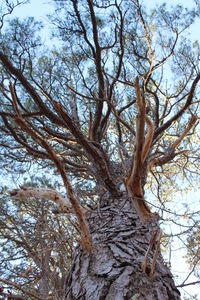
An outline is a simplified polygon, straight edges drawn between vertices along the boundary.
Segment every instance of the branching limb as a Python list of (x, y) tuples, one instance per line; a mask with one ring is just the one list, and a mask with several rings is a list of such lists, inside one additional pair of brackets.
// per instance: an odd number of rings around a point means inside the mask
[(28, 198), (35, 198), (43, 200), (50, 200), (56, 203), (59, 207), (61, 212), (75, 213), (72, 207), (72, 206), (67, 199), (63, 197), (60, 193), (52, 189), (44, 188), (32, 188), (21, 186), (20, 189), (15, 189), (10, 192), (11, 197), (18, 199), (25, 200)]
[[(79, 223), (79, 227), (81, 230), (82, 245), (87, 251), (91, 251), (93, 246), (91, 237), (85, 218), (85, 216), (78, 201), (73, 192), (73, 189), (64, 167), (61, 161), (57, 155), (49, 144), (39, 133), (32, 129), (28, 123), (23, 119), (20, 113), (16, 107), (16, 109), (17, 117), (14, 119), (16, 123), (20, 126), (22, 130), (27, 132), (35, 141), (35, 142), (43, 147), (49, 155), (51, 159), (55, 164), (63, 180), (66, 190), (68, 198), (71, 203)], [(15, 102), (16, 98), (13, 98), (13, 101), (14, 105), (18, 105)]]
[(181, 142), (183, 140), (190, 130), (194, 125), (196, 122), (198, 118), (194, 115), (193, 114), (188, 124), (183, 132), (179, 138), (173, 143), (172, 147), (177, 148)]
[(48, 118), (54, 123), (60, 126), (64, 125), (63, 124), (62, 120), (53, 113), (47, 106), (43, 101), (35, 89), (28, 81), (24, 76), (22, 72), (19, 69), (15, 68), (11, 62), (6, 55), (4, 55), (0, 50), (0, 60), (3, 64), (7, 71), (16, 77), (23, 86), (28, 93), (32, 98), (34, 101), (45, 115)]
[(153, 137), (154, 131), (154, 126), (152, 122), (148, 116), (146, 115), (145, 119), (147, 124), (148, 124), (148, 130), (147, 134), (143, 148), (142, 155), (142, 163), (144, 163), (148, 155), (151, 145)]
[(100, 171), (101, 176), (106, 186), (113, 196), (119, 196), (119, 192), (117, 187), (110, 172), (108, 164), (101, 150), (96, 147), (89, 141), (88, 140), (76, 126), (71, 118), (63, 108), (61, 105), (55, 102), (54, 106), (56, 110), (63, 119), (67, 127), (71, 132), (79, 143), (84, 148), (87, 153), (88, 157), (93, 161)]
[(136, 125), (136, 135), (135, 152), (133, 160), (133, 164), (131, 168), (130, 176), (127, 179), (126, 183), (127, 189), (129, 193), (133, 200), (133, 203), (138, 215), (143, 222), (151, 217), (151, 212), (144, 199), (142, 187), (142, 177), (143, 165), (142, 158), (144, 139), (144, 131), (146, 115), (146, 111), (144, 95), (141, 95), (139, 83), (139, 79), (137, 76), (135, 84), (136, 94), (137, 100), (136, 100), (139, 112), (137, 116)]
[(200, 80), (200, 73), (198, 73), (192, 84), (188, 95), (187, 98), (185, 105), (171, 118), (167, 121), (155, 131), (154, 136), (154, 140), (163, 132), (175, 121), (180, 118), (183, 114), (188, 108), (192, 103), (193, 98), (195, 93), (195, 90), (197, 85)]
[(167, 149), (166, 154), (158, 158), (157, 158), (150, 162), (149, 167), (150, 171), (152, 168), (152, 167), (159, 166), (161, 166), (165, 164), (170, 162), (174, 157), (183, 152), (175, 153), (175, 149), (179, 146), (182, 141), (187, 135), (196, 122), (198, 118), (194, 115), (193, 114), (188, 124), (183, 132), (177, 140)]
[[(92, 145), (75, 124), (71, 117), (66, 113), (61, 105), (52, 100), (51, 101), (54, 105), (54, 107), (61, 116), (58, 116), (49, 109), (35, 89), (28, 81), (24, 76), (22, 72), (13, 66), (9, 59), (0, 50), (0, 60), (3, 64), (7, 71), (16, 77), (23, 86), (24, 88), (29, 94), (45, 116), (51, 121), (55, 124), (66, 128), (66, 124), (69, 130), (70, 130), (72, 134), (87, 153), (98, 166), (101, 171), (102, 179), (105, 183), (108, 189), (113, 195), (118, 196), (119, 192), (116, 185), (113, 180), (112, 176), (110, 173), (109, 168), (103, 157), (96, 147)], [(93, 133), (97, 133), (96, 129), (97, 121), (96, 126), (93, 122)], [(22, 117), (16, 119), (16, 121), (22, 125)], [(30, 132), (30, 128), (29, 125), (26, 129)], [(100, 99), (103, 99), (103, 94), (101, 94)], [(102, 113), (98, 114), (98, 118), (99, 118)], [(104, 103), (100, 100), (99, 100), (99, 103)], [(97, 110), (97, 111), (101, 111), (101, 109)], [(39, 138), (35, 136), (34, 138)], [(102, 88), (99, 89), (102, 91)], [(62, 116), (62, 118), (59, 117)]]

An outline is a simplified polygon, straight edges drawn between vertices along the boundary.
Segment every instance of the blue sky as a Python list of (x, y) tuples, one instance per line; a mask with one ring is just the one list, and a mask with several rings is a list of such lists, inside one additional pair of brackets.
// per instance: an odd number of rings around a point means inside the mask
[[(17, 16), (21, 18), (29, 16), (33, 16), (42, 21), (45, 23), (48, 23), (48, 18), (47, 20), (46, 14), (53, 12), (53, 1), (47, 0), (30, 0), (30, 3), (28, 4), (17, 7), (13, 13), (12, 16)], [(196, 1), (192, 0), (170, 0), (166, 1), (160, 0), (143, 0), (144, 5), (148, 8), (152, 8), (157, 6), (162, 3), (166, 2), (168, 7), (178, 4), (181, 4), (189, 8), (194, 6)], [(199, 32), (200, 24), (200, 20), (195, 23), (189, 31), (190, 32), (190, 36), (193, 41), (198, 40), (200, 41)]]

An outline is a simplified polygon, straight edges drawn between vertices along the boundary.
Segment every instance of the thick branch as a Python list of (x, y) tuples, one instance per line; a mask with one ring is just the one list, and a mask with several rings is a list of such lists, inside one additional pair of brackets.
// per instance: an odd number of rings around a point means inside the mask
[(101, 64), (101, 48), (99, 44), (98, 31), (97, 25), (96, 22), (96, 18), (93, 6), (93, 1), (91, 0), (87, 0), (90, 12), (91, 19), (93, 32), (93, 38), (95, 46), (95, 58), (96, 70), (98, 78), (99, 84), (99, 93), (98, 98), (99, 96), (100, 101), (97, 102), (96, 107), (95, 116), (93, 124), (92, 137), (94, 141), (99, 140), (98, 132), (101, 120), (102, 114), (103, 104), (104, 92), (105, 94), (104, 87), (104, 79)]
[[(126, 181), (127, 190), (132, 198), (134, 206), (139, 217), (143, 222), (151, 217), (151, 212), (144, 199), (142, 187), (142, 183), (143, 165), (142, 158), (144, 139), (144, 129), (145, 125), (146, 111), (144, 95), (141, 96), (138, 76), (135, 83), (136, 95), (138, 109), (138, 113), (136, 123), (136, 136), (135, 151), (132, 168), (130, 174), (130, 175)], [(147, 141), (146, 149), (145, 153), (148, 153), (149, 141)]]
[(133, 180), (137, 186), (138, 185), (141, 178), (142, 166), (142, 155), (144, 139), (144, 131), (146, 114), (146, 110), (144, 96), (145, 95), (141, 96), (141, 95), (139, 83), (139, 79), (137, 76), (135, 83), (136, 95), (137, 99), (138, 113), (136, 121), (136, 134), (135, 151), (133, 167), (131, 171), (131, 173), (129, 181), (133, 184)]
[(105, 183), (105, 184), (108, 189), (113, 195), (114, 196), (119, 196), (119, 192), (111, 174), (107, 163), (104, 157), (103, 158), (103, 153), (88, 140), (77, 127), (74, 123), (71, 118), (63, 108), (61, 105), (55, 102), (54, 104), (55, 108), (61, 116), (63, 119), (67, 127), (76, 138), (80, 145), (84, 148), (88, 155), (91, 161), (91, 157), (93, 162), (94, 163), (96, 167), (97, 165), (100, 172), (101, 177)]
[(32, 136), (32, 138), (46, 150), (50, 157), (57, 167), (59, 172), (60, 172), (62, 178), (67, 192), (68, 197), (71, 203), (78, 220), (79, 224), (79, 227), (81, 231), (81, 235), (83, 247), (88, 251), (91, 251), (92, 247), (93, 247), (92, 242), (91, 236), (86, 222), (85, 217), (81, 209), (80, 205), (73, 192), (72, 186), (66, 174), (65, 169), (62, 163), (56, 154), (46, 140), (44, 139), (27, 124), (24, 120), (19, 114), (15, 119), (16, 123), (25, 131)]
[(148, 130), (147, 134), (143, 148), (142, 155), (142, 163), (144, 163), (148, 155), (151, 145), (153, 137), (154, 131), (154, 126), (152, 122), (148, 116), (146, 115), (145, 119), (147, 124), (148, 124)]
[(72, 206), (67, 199), (63, 197), (60, 193), (52, 189), (42, 188), (34, 188), (24, 187), (20, 187), (20, 189), (15, 189), (10, 192), (11, 197), (18, 199), (25, 200), (28, 198), (35, 198), (43, 200), (50, 200), (56, 203), (59, 207), (61, 212), (75, 213), (72, 207)]

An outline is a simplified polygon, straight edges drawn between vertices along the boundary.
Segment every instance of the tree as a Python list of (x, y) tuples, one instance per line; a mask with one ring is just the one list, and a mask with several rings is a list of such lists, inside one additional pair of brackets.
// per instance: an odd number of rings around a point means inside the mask
[[(76, 233), (69, 220), (64, 216), (57, 213), (57, 208), (43, 199), (39, 198), (35, 199), (29, 197), (28, 201), (22, 197), (18, 201), (9, 199), (4, 191), (1, 201), (1, 206), (0, 221), (1, 227), (0, 232), (1, 238), (0, 245), (1, 249), (0, 278), (0, 283), (8, 287), (10, 294), (8, 299), (34, 299), (46, 299), (59, 300), (65, 298), (65, 280), (71, 264), (73, 252), (73, 248), (76, 241)], [(46, 181), (45, 189), (37, 185), (37, 189), (41, 191), (49, 192), (53, 193), (53, 191), (48, 185)], [(33, 187), (34, 183), (32, 180), (31, 187), (27, 184), (23, 186), (23, 190), (37, 190)], [(6, 296), (6, 290), (2, 295)]]
[[(198, 44), (191, 46), (183, 34), (199, 14), (197, 9), (188, 10), (179, 5), (169, 10), (163, 5), (147, 13), (139, 0), (121, 1), (69, 0), (67, 6), (64, 1), (55, 1), (57, 12), (50, 18), (55, 27), (53, 34), (57, 47), (42, 50), (40, 40), (35, 31), (41, 29), (41, 24), (30, 18), (23, 21), (14, 19), (2, 34), (0, 55), (1, 67), (1, 124), (1, 146), (2, 166), (15, 168), (15, 172), (25, 172), (28, 165), (39, 165), (43, 172), (57, 173), (62, 179), (68, 200), (66, 201), (54, 191), (60, 213), (72, 215), (73, 223), (80, 236), (79, 245), (74, 254), (74, 260), (66, 282), (66, 299), (180, 299), (180, 294), (173, 281), (172, 276), (160, 253), (160, 246), (162, 235), (159, 224), (162, 219), (152, 208), (147, 198), (149, 190), (157, 188), (157, 197), (161, 210), (165, 209), (165, 203), (160, 199), (166, 188), (163, 178), (174, 186), (180, 184), (180, 174), (187, 176), (193, 174), (193, 183), (198, 175), (198, 157), (194, 152), (199, 102), (196, 94), (200, 77), (198, 66), (199, 51)], [(30, 197), (44, 196), (43, 191), (20, 188), (11, 192), (11, 196), (23, 199)], [(45, 197), (53, 201), (52, 194), (45, 193)], [(166, 82), (167, 78), (171, 78), (170, 83)]]

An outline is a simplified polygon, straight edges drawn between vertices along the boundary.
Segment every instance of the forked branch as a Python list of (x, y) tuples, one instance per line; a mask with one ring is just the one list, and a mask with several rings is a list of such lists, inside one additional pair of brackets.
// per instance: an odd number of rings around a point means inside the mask
[[(133, 201), (133, 203), (138, 215), (142, 221), (149, 219), (152, 215), (151, 212), (144, 199), (142, 187), (143, 163), (147, 156), (150, 147), (152, 135), (151, 130), (152, 132), (152, 124), (150, 120), (146, 115), (146, 110), (144, 94), (141, 95), (139, 83), (139, 79), (137, 76), (135, 83), (136, 96), (137, 100), (136, 101), (138, 108), (138, 113), (136, 121), (136, 134), (135, 151), (133, 159), (133, 163), (131, 169), (130, 174), (126, 181), (127, 189)], [(148, 120), (150, 129), (146, 141), (145, 145), (146, 149), (144, 147), (144, 136), (145, 120)], [(144, 153), (142, 152), (144, 148)]]
[[(93, 246), (91, 237), (85, 218), (85, 216), (77, 199), (74, 194), (73, 189), (64, 167), (62, 163), (56, 153), (55, 153), (50, 145), (39, 133), (32, 129), (30, 125), (24, 120), (19, 111), (17, 107), (14, 109), (16, 110), (17, 117), (14, 118), (14, 121), (20, 126), (22, 130), (26, 132), (34, 139), (36, 143), (43, 147), (49, 155), (51, 159), (55, 164), (63, 180), (64, 184), (67, 194), (68, 198), (72, 205), (74, 211), (79, 223), (79, 227), (81, 232), (81, 239), (83, 247), (86, 251), (91, 251)], [(13, 97), (12, 92), (11, 94), (13, 101), (13, 106), (17, 106), (16, 99), (16, 97)]]
[(141, 174), (142, 166), (142, 157), (144, 138), (145, 119), (146, 117), (146, 109), (144, 95), (141, 95), (139, 83), (139, 79), (140, 78), (136, 77), (135, 85), (136, 95), (136, 101), (138, 108), (138, 113), (136, 121), (136, 137), (135, 150), (133, 167), (131, 172), (130, 179), (133, 183), (137, 174)]
[(153, 169), (151, 168), (157, 166), (161, 166), (172, 161), (175, 156), (179, 154), (180, 153), (176, 153), (175, 150), (180, 144), (185, 137), (186, 137), (188, 133), (195, 124), (198, 118), (194, 115), (192, 115), (192, 116), (186, 127), (183, 132), (177, 140), (166, 150), (166, 154), (160, 157), (153, 160), (149, 165), (149, 170)]

